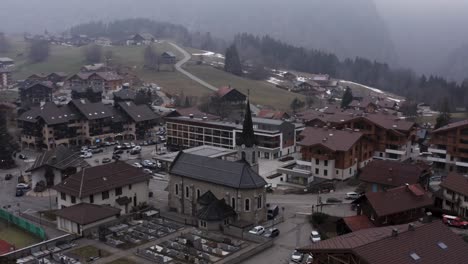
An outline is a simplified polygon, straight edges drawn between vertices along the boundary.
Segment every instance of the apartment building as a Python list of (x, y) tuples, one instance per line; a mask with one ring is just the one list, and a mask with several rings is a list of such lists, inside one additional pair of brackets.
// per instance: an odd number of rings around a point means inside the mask
[(106, 93), (115, 91), (121, 89), (123, 84), (123, 77), (119, 75), (115, 72), (109, 71), (103, 72), (81, 72), (73, 75), (67, 80), (67, 84), (69, 87), (82, 86), (101, 87)]
[(459, 216), (468, 218), (468, 177), (454, 172), (450, 172), (440, 185), (442, 192), (442, 209), (449, 211), (451, 211)]
[(33, 106), (37, 106), (41, 104), (41, 103), (52, 102), (52, 97), (53, 87), (47, 82), (37, 82), (32, 84), (26, 83), (19, 88), (19, 92), (20, 96), (21, 104), (25, 108)]
[[(204, 145), (208, 145), (230, 149), (234, 149), (240, 139), (242, 131), (242, 124), (238, 122), (209, 120), (207, 117), (197, 118), (192, 115), (187, 116), (166, 117), (167, 139), (167, 145), (169, 149), (179, 150)], [(304, 128), (303, 124), (292, 123), (287, 121), (259, 118), (252, 118), (254, 132), (258, 149), (258, 157), (268, 159), (273, 159), (293, 153), (297, 151), (297, 137)]]
[(463, 121), (452, 123), (433, 131), (430, 138), (430, 146), (428, 150), (432, 155), (426, 159), (430, 161), (434, 162), (434, 168), (449, 171), (456, 171), (462, 173), (468, 173), (468, 120), (463, 120)]
[(146, 131), (150, 130), (159, 122), (159, 117), (149, 109), (147, 105), (139, 106), (132, 104), (122, 107), (114, 107), (110, 105), (106, 105), (101, 102), (92, 103), (85, 99), (71, 101), (66, 105), (62, 106), (58, 106), (53, 103), (48, 103), (39, 107), (34, 107), (22, 114), (18, 119), (18, 126), (21, 131), (20, 141), (23, 148), (40, 149), (52, 149), (59, 145), (71, 146), (90, 145), (98, 144), (105, 141), (123, 140), (124, 139), (130, 140), (141, 139), (145, 137)]
[(371, 161), (373, 152), (372, 143), (365, 137), (363, 133), (354, 131), (350, 129), (345, 130), (341, 130), (326, 128), (310, 127), (306, 127), (304, 131), (300, 134), (300, 142), (298, 143), (301, 147), (302, 160), (308, 163), (307, 167), (311, 167), (312, 176), (333, 180), (334, 179), (344, 180), (354, 176), (359, 168), (361, 168)]
[(416, 137), (416, 124), (407, 120), (403, 120), (394, 115), (389, 114), (385, 112), (370, 113), (368, 114), (361, 111), (332, 109), (328, 109), (324, 111), (309, 110), (299, 114), (299, 118), (308, 126), (329, 127), (333, 127), (340, 130), (347, 128), (363, 133), (368, 139), (372, 141), (374, 150), (373, 157), (377, 159), (403, 161), (418, 155), (416, 151), (417, 145), (415, 141)]
[(13, 84), (12, 79), (11, 69), (4, 67), (0, 67), (0, 89), (6, 89), (10, 87)]

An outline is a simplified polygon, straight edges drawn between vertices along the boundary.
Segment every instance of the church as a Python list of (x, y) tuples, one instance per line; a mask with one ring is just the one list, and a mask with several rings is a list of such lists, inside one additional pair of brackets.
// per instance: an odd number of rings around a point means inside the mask
[(238, 160), (234, 161), (223, 160), (190, 154), (180, 151), (169, 169), (168, 200), (168, 205), (171, 211), (192, 217), (197, 219), (199, 227), (211, 230), (219, 229), (221, 225), (227, 225), (238, 221), (257, 224), (267, 220), (265, 181), (258, 173), (258, 156), (249, 102), (247, 102), (241, 139), (236, 148)]

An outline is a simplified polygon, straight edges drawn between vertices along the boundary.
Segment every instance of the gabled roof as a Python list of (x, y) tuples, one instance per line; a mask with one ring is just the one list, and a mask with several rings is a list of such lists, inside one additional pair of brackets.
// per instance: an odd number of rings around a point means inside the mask
[(397, 161), (381, 160), (374, 160), (363, 168), (359, 177), (360, 180), (365, 182), (374, 183), (391, 186), (401, 186), (407, 183), (410, 184), (415, 184), (419, 182), (422, 176), (426, 175), (430, 173), (430, 168), (428, 165), (420, 163), (417, 164), (403, 163)]
[(443, 179), (441, 184), (439, 185), (442, 187), (463, 195), (468, 196), (468, 177), (462, 175), (455, 172), (450, 172), (445, 179)]
[(465, 120), (464, 120), (448, 124), (448, 125), (441, 127), (433, 131), (432, 133), (437, 133), (447, 131), (453, 129), (454, 129), (468, 125), (468, 119), (467, 119)]
[(100, 205), (85, 203), (80, 203), (72, 206), (63, 208), (55, 212), (57, 216), (71, 221), (78, 224), (83, 225), (94, 223), (98, 221), (103, 220), (110, 217), (119, 215), (121, 210), (120, 209), (108, 206)]
[(36, 159), (33, 165), (26, 172), (31, 172), (35, 170), (39, 169), (45, 166), (49, 166), (55, 168), (59, 170), (64, 170), (70, 167), (78, 168), (79, 167), (85, 168), (90, 166), (85, 160), (79, 157), (79, 153), (73, 151), (65, 146), (59, 145), (54, 149), (46, 151), (40, 154)]
[(157, 119), (159, 116), (150, 109), (149, 106), (142, 104), (144, 105), (136, 105), (132, 102), (129, 101), (125, 102), (119, 102), (118, 104), (121, 109), (128, 115), (129, 115), (132, 120), (136, 122), (139, 122), (153, 120)]
[(103, 92), (103, 88), (99, 86), (74, 86), (72, 87), (71, 88), (72, 92), (81, 93), (85, 93), (89, 91), (87, 90), (91, 90), (94, 93), (101, 93)]
[(91, 120), (104, 118), (108, 117), (112, 117), (113, 114), (112, 107), (106, 105), (101, 102), (97, 102), (93, 103), (86, 99), (77, 99), (70, 101), (69, 105), (72, 105), (77, 108), (77, 109), (86, 119)]
[(46, 102), (43, 106), (39, 107), (33, 107), (29, 110), (23, 113), (18, 119), (18, 120), (26, 122), (35, 123), (40, 119), (44, 120), (45, 123), (49, 125), (61, 124), (62, 123), (67, 123), (72, 120), (76, 120), (78, 118), (78, 114), (73, 111), (68, 105), (58, 107), (55, 103), (50, 102)]
[(366, 215), (357, 215), (353, 216), (350, 216), (342, 218), (344, 222), (351, 231), (354, 232), (361, 230), (375, 227), (374, 225), (369, 219)]
[(235, 211), (231, 206), (227, 205), (224, 199), (219, 200), (217, 199), (205, 206), (200, 209), (197, 213), (197, 217), (202, 220), (209, 221), (221, 221), (229, 217), (232, 217), (236, 215)]
[(340, 130), (324, 128), (306, 127), (300, 134), (303, 139), (297, 144), (304, 146), (308, 146), (321, 145), (333, 151), (347, 151), (355, 144), (359, 141), (364, 134), (350, 130)]
[(81, 198), (94, 194), (99, 193), (128, 185), (146, 181), (150, 179), (151, 177), (140, 169), (121, 161), (117, 161), (103, 165), (84, 169), (68, 177), (67, 179), (56, 185), (53, 188), (59, 192), (63, 192), (67, 194)]
[(257, 115), (257, 117), (280, 120), (284, 118), (289, 118), (289, 116), (286, 112), (267, 109), (262, 109)]
[[(417, 263), (426, 264), (455, 263), (460, 264), (464, 264), (468, 258), (468, 244), (458, 235), (453, 232), (439, 221), (423, 224), (415, 223), (414, 231), (410, 230), (407, 225), (391, 226), (366, 229), (314, 243), (298, 250), (307, 253), (341, 253), (339, 252), (353, 253), (366, 263), (371, 264), (413, 264)], [(421, 259), (415, 261), (410, 255), (414, 253)], [(394, 228), (398, 231), (398, 236), (391, 235)]]
[(21, 86), (20, 89), (24, 91), (27, 90), (38, 87), (39, 86), (48, 89), (52, 91), (53, 89), (50, 82), (45, 82), (45, 81), (43, 82), (36, 82), (30, 85), (26, 86)]
[(227, 86), (223, 87), (222, 87), (218, 89), (216, 93), (219, 97), (223, 97), (225, 95), (229, 93), (233, 90), (234, 90), (234, 88)]
[(203, 181), (238, 189), (249, 189), (264, 188), (266, 182), (262, 177), (252, 170), (248, 163), (242, 162), (235, 162), (212, 158), (180, 152), (174, 161), (171, 166), (170, 173), (178, 176), (191, 178), (196, 180)]
[(113, 93), (114, 98), (117, 98), (121, 100), (134, 100), (136, 96), (136, 92), (134, 90), (128, 89), (122, 89), (118, 91)]
[(369, 192), (356, 200), (356, 202), (366, 198), (376, 213), (380, 217), (385, 216), (414, 209), (426, 207), (433, 204), (433, 200), (418, 183), (412, 185), (402, 186), (390, 189), (380, 192)]
[(197, 199), (197, 203), (203, 206), (204, 206), (208, 205), (217, 200), (216, 196), (210, 191), (207, 191)]

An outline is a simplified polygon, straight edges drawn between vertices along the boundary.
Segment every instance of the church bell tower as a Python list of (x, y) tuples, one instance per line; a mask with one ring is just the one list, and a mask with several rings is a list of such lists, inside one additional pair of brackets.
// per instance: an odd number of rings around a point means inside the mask
[(254, 133), (253, 123), (252, 118), (249, 100), (247, 100), (245, 114), (243, 124), (242, 133), (239, 142), (236, 143), (236, 147), (238, 159), (248, 163), (254, 171), (258, 173), (259, 171), (258, 158), (259, 154), (256, 139)]

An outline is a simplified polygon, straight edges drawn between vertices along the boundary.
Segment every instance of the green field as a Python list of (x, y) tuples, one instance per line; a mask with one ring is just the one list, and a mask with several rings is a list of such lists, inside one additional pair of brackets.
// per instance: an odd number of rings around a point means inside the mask
[[(104, 47), (104, 52), (111, 49), (114, 55), (110, 64), (127, 66), (132, 67), (138, 76), (143, 80), (147, 82), (153, 82), (162, 87), (163, 91), (173, 94), (178, 94), (183, 93), (189, 96), (203, 97), (213, 92), (195, 82), (178, 72), (163, 71), (159, 72), (143, 69), (143, 52), (145, 47), (141, 46), (115, 46), (111, 47)], [(250, 90), (251, 99), (253, 103), (261, 105), (270, 106), (278, 109), (289, 110), (291, 101), (296, 97), (303, 99), (301, 95), (288, 92), (263, 81), (256, 81), (235, 76), (209, 66), (199, 65), (188, 65), (186, 69), (198, 77), (215, 86), (220, 87), (230, 85), (245, 93)], [(40, 63), (31, 63), (26, 56), (30, 45), (20, 38), (10, 40), (13, 48), (6, 54), (0, 54), (0, 56), (5, 56), (10, 57), (15, 60), (16, 70), (12, 76), (16, 79), (23, 79), (34, 73), (48, 73), (56, 71), (63, 72), (70, 74), (78, 72), (82, 65), (86, 64), (84, 57), (84, 51), (85, 47), (71, 47), (67, 46), (51, 45), (49, 58), (45, 61)], [(166, 42), (152, 44), (158, 53), (165, 51), (171, 51), (180, 59), (183, 55)], [(191, 53), (196, 53), (201, 51), (191, 48), (187, 50)]]
[(200, 65), (188, 65), (184, 68), (191, 73), (217, 87), (227, 86), (230, 85), (233, 87), (246, 94), (250, 90), (250, 99), (256, 104), (274, 107), (274, 108), (284, 110), (289, 110), (292, 100), (296, 97), (304, 100), (303, 96), (298, 94), (292, 93), (276, 87), (275, 86), (264, 81), (256, 81), (236, 76), (214, 68), (210, 66)]
[(25, 231), (17, 227), (12, 224), (8, 224), (4, 221), (0, 221), (0, 240), (4, 240), (13, 245), (17, 248), (21, 248), (32, 245), (41, 241), (41, 239), (36, 237)]

